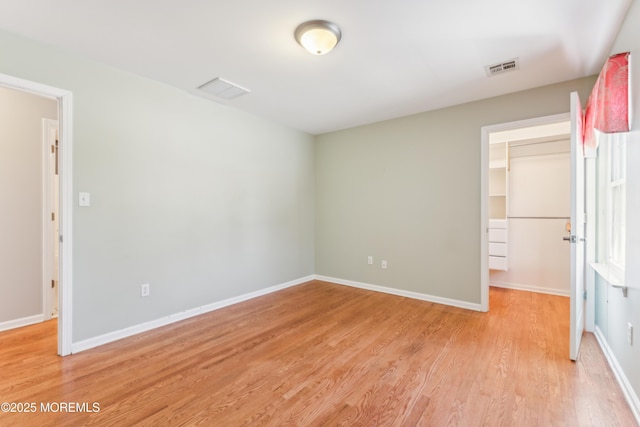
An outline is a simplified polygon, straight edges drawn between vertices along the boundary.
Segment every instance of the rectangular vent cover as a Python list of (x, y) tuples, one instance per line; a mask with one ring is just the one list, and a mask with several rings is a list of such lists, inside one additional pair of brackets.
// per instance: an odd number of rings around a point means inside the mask
[(485, 67), (486, 74), (490, 77), (495, 75), (504, 73), (506, 72), (518, 70), (519, 68), (518, 58), (514, 58), (500, 63), (486, 66)]
[(229, 100), (233, 99), (250, 92), (249, 90), (241, 87), (235, 84), (218, 77), (198, 87), (198, 89), (215, 96), (224, 99)]

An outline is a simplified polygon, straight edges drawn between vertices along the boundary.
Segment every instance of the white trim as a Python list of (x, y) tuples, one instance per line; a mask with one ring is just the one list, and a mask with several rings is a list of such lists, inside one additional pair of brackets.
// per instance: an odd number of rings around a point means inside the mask
[(3, 331), (17, 328), (34, 324), (43, 322), (45, 320), (43, 314), (39, 314), (32, 316), (26, 317), (3, 322), (0, 323), (0, 331)]
[(480, 229), (480, 242), (481, 246), (480, 251), (480, 271), (481, 311), (488, 312), (490, 308), (489, 285), (488, 244), (489, 220), (488, 193), (489, 194), (488, 182), (489, 166), (489, 142), (490, 130), (487, 126), (481, 128), (481, 180)]
[(59, 283), (59, 322), (58, 343), (59, 355), (64, 356), (72, 353), (72, 337), (73, 268), (73, 127), (72, 115), (73, 109), (71, 92), (66, 92), (58, 98), (59, 112), (59, 198), (59, 224), (60, 235), (63, 239), (60, 244), (59, 252), (60, 260)]
[(565, 290), (549, 288), (545, 288), (528, 285), (514, 283), (500, 282), (491, 282), (489, 286), (500, 288), (531, 292), (560, 296), (566, 297), (570, 297), (570, 290)]
[(488, 162), (489, 138), (490, 134), (497, 132), (551, 124), (570, 120), (570, 112), (552, 115), (485, 126), (481, 127), (481, 180), (480, 229), (481, 237), (480, 242), (481, 246), (480, 250), (481, 260), (480, 265), (481, 311), (489, 311), (489, 285), (488, 250), (488, 208), (487, 203), (488, 193), (488, 174), (489, 160)]
[(53, 209), (53, 201), (54, 183), (51, 177), (53, 173), (51, 169), (50, 135), (51, 129), (58, 129), (58, 120), (43, 118), (42, 121), (42, 222), (42, 264), (43, 306), (42, 308), (45, 321), (52, 318), (51, 308), (52, 304), (51, 297), (51, 282), (53, 275), (53, 265), (54, 253), (53, 249), (54, 243), (52, 238), (53, 232), (51, 213)]
[(42, 306), (43, 320), (49, 320), (51, 315), (50, 311), (46, 308), (50, 306), (50, 293), (47, 288), (47, 284), (51, 279), (51, 263), (53, 255), (50, 229), (50, 225), (48, 219), (48, 214), (51, 208), (50, 174), (49, 145), (48, 137), (50, 119), (42, 118), (41, 167), (42, 174), (41, 179), (42, 183), (41, 188), (42, 193), (41, 216), (42, 221), (41, 238), (42, 265), (41, 269), (42, 277)]
[(619, 384), (628, 403), (637, 423), (640, 425), (640, 400), (617, 360), (605, 337), (600, 328), (596, 324), (594, 334)]
[(154, 329), (161, 327), (183, 320), (213, 311), (239, 303), (284, 289), (302, 284), (313, 280), (315, 276), (309, 276), (242, 295), (198, 307), (169, 315), (164, 317), (136, 325), (77, 342), (72, 344), (72, 352), (76, 353), (80, 352)]
[(72, 332), (72, 304), (73, 270), (72, 266), (73, 254), (72, 246), (73, 242), (73, 222), (72, 218), (73, 210), (73, 166), (72, 155), (73, 149), (72, 92), (0, 73), (0, 86), (18, 90), (53, 99), (58, 100), (59, 146), (60, 204), (59, 223), (61, 236), (64, 236), (64, 241), (60, 246), (59, 308), (58, 333), (58, 354), (62, 356), (71, 354)]
[(425, 294), (409, 291), (370, 284), (354, 281), (330, 277), (318, 275), (314, 275), (316, 280), (324, 281), (342, 285), (378, 292), (420, 300), (445, 305), (471, 310), (476, 311), (483, 311), (481, 304), (473, 303)]
[(625, 282), (624, 278), (618, 275), (616, 270), (610, 269), (610, 264), (606, 263), (601, 263), (593, 262), (588, 264), (588, 266), (594, 273), (599, 275), (602, 278), (610, 285), (621, 286), (625, 286)]
[(585, 209), (586, 213), (585, 242), (585, 261), (586, 265), (585, 272), (585, 289), (587, 294), (587, 298), (585, 318), (585, 330), (589, 332), (594, 332), (595, 328), (595, 273), (592, 268), (589, 268), (590, 264), (596, 260), (597, 222), (597, 200), (596, 196), (597, 192), (597, 178), (596, 159), (588, 157), (585, 161)]

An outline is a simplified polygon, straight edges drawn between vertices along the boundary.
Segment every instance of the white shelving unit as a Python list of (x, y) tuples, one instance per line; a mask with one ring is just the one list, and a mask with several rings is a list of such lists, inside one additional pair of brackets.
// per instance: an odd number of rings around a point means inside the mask
[(489, 249), (489, 269), (508, 271), (508, 229), (507, 220), (508, 198), (509, 147), (507, 142), (491, 143), (489, 149)]

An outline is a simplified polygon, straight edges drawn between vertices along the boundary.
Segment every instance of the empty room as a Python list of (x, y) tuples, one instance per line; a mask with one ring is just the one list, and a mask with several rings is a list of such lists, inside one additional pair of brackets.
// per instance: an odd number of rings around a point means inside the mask
[(598, 2), (482, 1), (315, 2), (89, 1), (0, 0), (0, 272), (0, 426), (154, 425), (545, 426), (637, 425), (640, 421), (640, 261), (640, 122), (640, 5), (632, 0)]

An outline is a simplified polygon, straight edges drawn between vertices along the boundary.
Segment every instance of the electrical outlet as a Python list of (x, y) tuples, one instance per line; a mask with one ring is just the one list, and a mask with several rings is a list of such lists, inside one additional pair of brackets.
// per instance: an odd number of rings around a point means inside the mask
[(372, 265), (373, 263), (373, 256), (368, 256), (368, 260), (367, 261), (369, 265)]
[(150, 295), (150, 284), (146, 283), (148, 284), (142, 284), (141, 287), (141, 295), (142, 297), (146, 297)]
[(628, 321), (627, 328), (627, 340), (629, 345), (632, 346), (633, 344), (633, 325), (629, 322)]
[(382, 260), (381, 263), (381, 268), (383, 269), (387, 269), (387, 260)]

